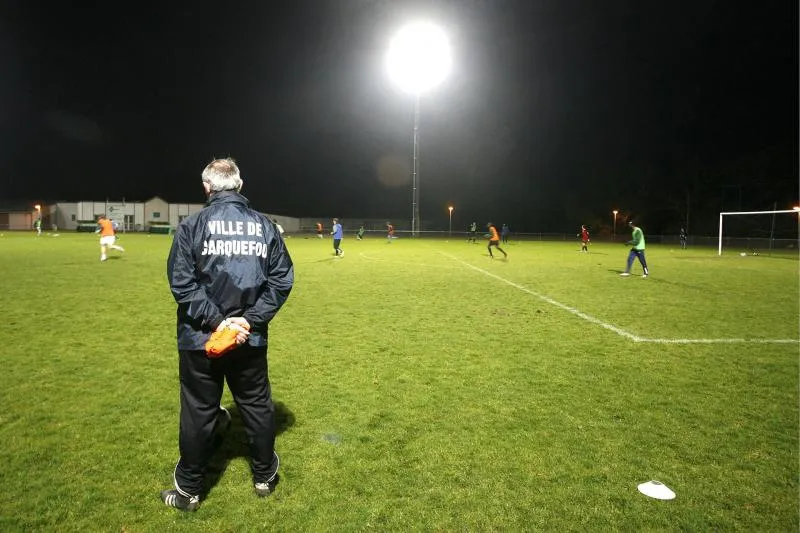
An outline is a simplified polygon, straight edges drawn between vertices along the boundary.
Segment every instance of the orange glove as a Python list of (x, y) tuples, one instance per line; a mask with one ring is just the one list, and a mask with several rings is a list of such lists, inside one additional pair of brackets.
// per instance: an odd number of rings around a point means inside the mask
[(205, 345), (205, 349), (209, 358), (218, 358), (238, 346), (236, 339), (238, 333), (236, 329), (227, 326), (220, 330), (213, 332)]

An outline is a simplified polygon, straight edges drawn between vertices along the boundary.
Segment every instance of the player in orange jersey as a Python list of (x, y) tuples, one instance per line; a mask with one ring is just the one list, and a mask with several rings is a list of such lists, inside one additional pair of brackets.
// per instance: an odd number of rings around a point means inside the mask
[(107, 261), (107, 249), (110, 248), (122, 252), (126, 251), (122, 247), (115, 244), (116, 239), (114, 225), (113, 221), (109, 219), (104, 215), (101, 215), (97, 222), (98, 228), (95, 232), (100, 234), (101, 261)]
[(498, 250), (503, 253), (504, 258), (507, 258), (507, 253), (499, 246), (500, 240), (500, 236), (495, 226), (490, 222), (486, 224), (489, 231), (487, 235), (489, 242), (487, 248), (489, 255), (493, 260), (494, 257), (492, 251), (492, 247), (494, 247)]

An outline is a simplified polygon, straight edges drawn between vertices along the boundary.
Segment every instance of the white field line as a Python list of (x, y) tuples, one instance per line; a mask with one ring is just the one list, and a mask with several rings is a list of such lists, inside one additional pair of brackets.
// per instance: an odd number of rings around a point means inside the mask
[(610, 324), (551, 298), (479, 267), (475, 266), (447, 253), (439, 252), (443, 255), (487, 276), (507, 284), (578, 317), (633, 341), (639, 343), (674, 344), (727, 344), (744, 343), (767, 344), (799, 344), (800, 340), (796, 339), (754, 339), (732, 338), (687, 339), (647, 338), (638, 336), (614, 325)]
[(739, 343), (762, 344), (799, 344), (800, 340), (796, 339), (756, 339), (734, 338), (683, 339), (681, 338), (676, 339), (654, 338), (642, 338), (639, 342), (655, 343), (662, 344), (734, 344)]
[(518, 289), (583, 319), (631, 340), (639, 343), (644, 339), (613, 325), (602, 321), (592, 316), (566, 305), (517, 283), (513, 282), (495, 274), (475, 266), (447, 253), (441, 252), (444, 255), (462, 264), (487, 276), (491, 277)]

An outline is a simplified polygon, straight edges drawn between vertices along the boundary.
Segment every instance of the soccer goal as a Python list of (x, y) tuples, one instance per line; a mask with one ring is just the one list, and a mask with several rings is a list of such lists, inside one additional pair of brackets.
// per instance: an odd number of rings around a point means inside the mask
[[(720, 212), (719, 221), (718, 255), (722, 255), (723, 241), (723, 222), (725, 216), (772, 215), (773, 215), (768, 244), (771, 250), (774, 239), (775, 221), (775, 215), (782, 214), (793, 214), (796, 216), (800, 216), (800, 208), (796, 208), (789, 210), (750, 211), (734, 212)], [(800, 223), (798, 223), (798, 227), (800, 228)]]

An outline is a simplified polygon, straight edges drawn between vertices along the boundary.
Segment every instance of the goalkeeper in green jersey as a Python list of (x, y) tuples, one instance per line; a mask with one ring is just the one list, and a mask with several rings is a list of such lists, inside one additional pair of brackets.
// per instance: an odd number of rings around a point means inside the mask
[(643, 232), (639, 226), (631, 220), (628, 224), (632, 230), (632, 239), (624, 244), (631, 246), (627, 261), (626, 270), (619, 275), (627, 277), (630, 276), (630, 271), (633, 265), (634, 259), (637, 257), (643, 268), (643, 278), (647, 278), (649, 273), (645, 256), (645, 240)]

